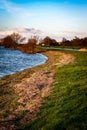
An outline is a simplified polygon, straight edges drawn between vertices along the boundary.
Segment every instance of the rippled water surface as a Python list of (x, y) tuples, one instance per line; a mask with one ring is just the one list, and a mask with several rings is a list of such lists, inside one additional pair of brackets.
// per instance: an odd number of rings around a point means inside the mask
[(16, 50), (12, 50), (1, 47), (0, 48), (0, 77), (2, 77), (6, 75), (12, 74), (19, 71), (24, 70), (26, 68), (31, 68), (31, 67), (45, 63), (47, 59), (47, 57), (41, 54), (25, 54), (20, 51)]

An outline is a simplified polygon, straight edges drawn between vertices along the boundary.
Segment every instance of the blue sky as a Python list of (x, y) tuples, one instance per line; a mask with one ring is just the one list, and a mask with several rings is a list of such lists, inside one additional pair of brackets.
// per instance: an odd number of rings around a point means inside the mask
[(7, 30), (15, 28), (33, 28), (38, 29), (49, 35), (56, 37), (65, 37), (70, 38), (68, 37), (73, 37), (76, 35), (80, 37), (82, 37), (87, 36), (87, 0), (0, 0), (0, 33)]

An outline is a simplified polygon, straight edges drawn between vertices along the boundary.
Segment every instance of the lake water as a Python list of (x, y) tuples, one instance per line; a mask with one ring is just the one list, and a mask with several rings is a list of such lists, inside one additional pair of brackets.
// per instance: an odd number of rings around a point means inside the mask
[(21, 71), (27, 68), (31, 68), (31, 67), (39, 65), (45, 63), (48, 58), (45, 56), (41, 54), (25, 54), (20, 51), (16, 50), (7, 49), (2, 47), (0, 47), (0, 77), (2, 77), (6, 75), (12, 74), (16, 72)]

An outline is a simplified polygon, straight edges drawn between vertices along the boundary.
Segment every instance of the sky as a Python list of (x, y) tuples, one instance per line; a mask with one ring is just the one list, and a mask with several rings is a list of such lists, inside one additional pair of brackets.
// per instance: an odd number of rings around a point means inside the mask
[[(82, 37), (86, 37), (87, 35), (87, 0), (0, 0), (0, 35), (4, 35), (8, 33), (17, 29), (18, 31), (18, 29), (26, 33), (25, 28), (31, 28), (35, 29), (38, 34), (38, 32), (37, 30), (41, 31), (42, 34), (40, 35), (47, 35), (52, 37), (56, 39), (60, 39), (63, 37), (69, 38), (73, 38), (75, 36)], [(28, 35), (28, 32), (27, 33)]]

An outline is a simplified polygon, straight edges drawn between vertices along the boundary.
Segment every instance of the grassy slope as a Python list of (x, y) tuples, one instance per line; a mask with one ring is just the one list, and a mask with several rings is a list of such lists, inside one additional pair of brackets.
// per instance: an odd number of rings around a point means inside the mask
[(8, 117), (8, 115), (14, 111), (17, 107), (19, 104), (17, 101), (19, 98), (19, 96), (17, 95), (12, 87), (14, 85), (18, 83), (25, 77), (29, 77), (32, 72), (31, 70), (27, 71), (29, 70), (24, 70), (24, 71), (16, 73), (16, 74), (4, 76), (1, 80), (0, 78), (0, 120), (3, 119), (1, 120), (5, 119), (4, 120)]
[(58, 69), (55, 74), (55, 85), (54, 83), (52, 94), (51, 92), (50, 96), (46, 97), (43, 104), (42, 104), (40, 113), (38, 113), (35, 119), (25, 125), (20, 127), (19, 130), (83, 130), (81, 129), (86, 130), (87, 126), (86, 124), (87, 118), (87, 113), (86, 109), (87, 107), (86, 99), (87, 91), (86, 93), (87, 87), (87, 53), (76, 52), (72, 52), (72, 54), (74, 54), (76, 58), (76, 63), (72, 64), (66, 65)]

